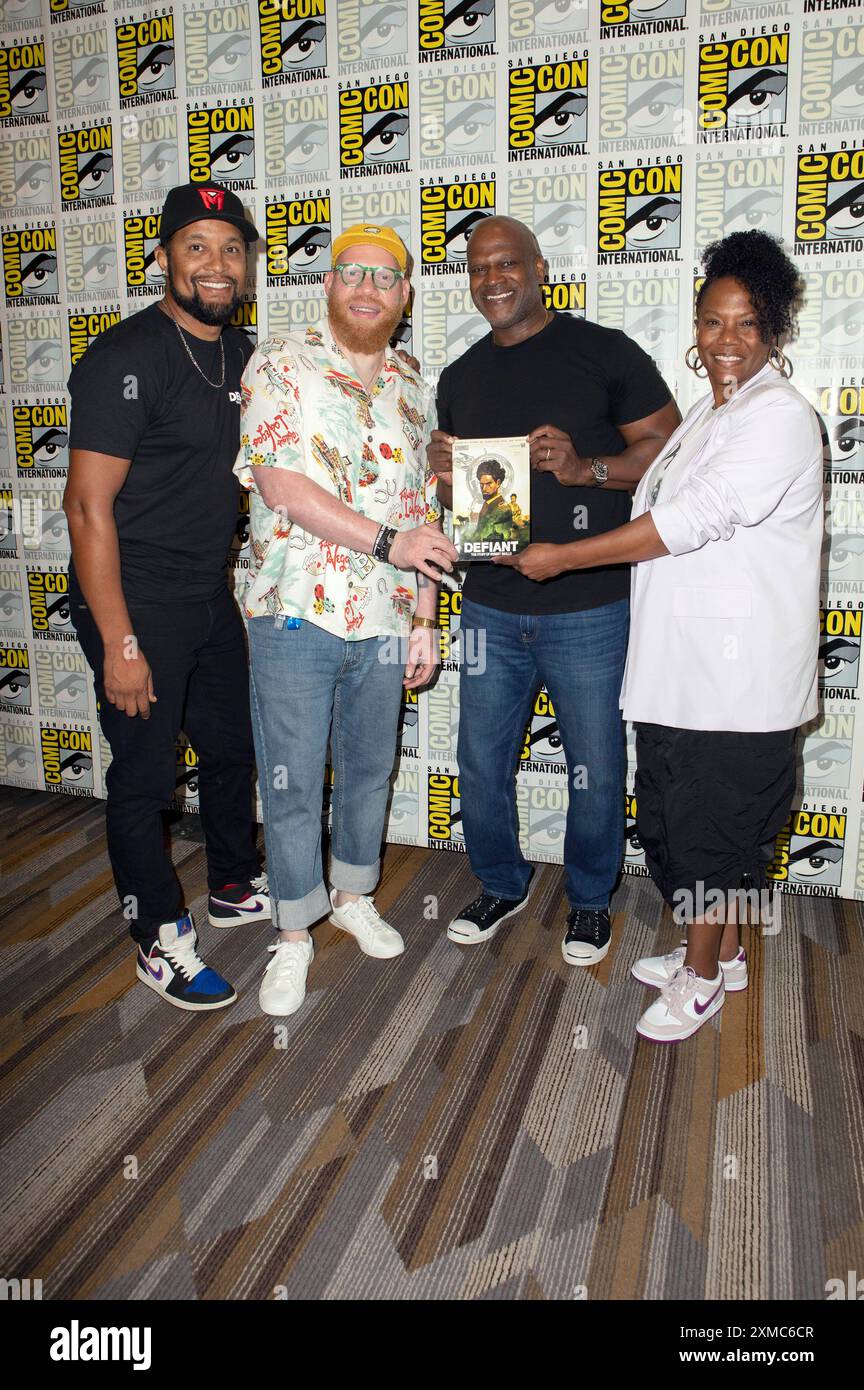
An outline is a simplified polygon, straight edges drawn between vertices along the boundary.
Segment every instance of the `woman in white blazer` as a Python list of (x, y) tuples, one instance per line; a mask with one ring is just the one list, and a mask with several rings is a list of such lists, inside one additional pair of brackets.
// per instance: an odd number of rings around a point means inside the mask
[(706, 372), (711, 390), (689, 413), (637, 486), (631, 522), (609, 533), (566, 545), (532, 545), (508, 562), (539, 582), (570, 569), (632, 561), (631, 630), (621, 701), (624, 716), (637, 724), (637, 826), (651, 876), (689, 930), (686, 945), (666, 956), (637, 961), (632, 973), (661, 992), (636, 1025), (641, 1035), (660, 1042), (688, 1038), (722, 1007), (726, 993), (747, 988), (747, 966), (737, 927), (740, 889), (762, 889), (775, 837), (788, 818), (795, 786), (795, 741), (798, 727), (817, 713), (820, 553), (823, 533), (822, 438), (814, 411), (789, 381), (777, 340), (790, 332), (802, 280), (775, 239), (755, 231), (732, 234), (704, 253), (706, 275), (696, 303), (696, 342), (687, 355), (688, 367)]

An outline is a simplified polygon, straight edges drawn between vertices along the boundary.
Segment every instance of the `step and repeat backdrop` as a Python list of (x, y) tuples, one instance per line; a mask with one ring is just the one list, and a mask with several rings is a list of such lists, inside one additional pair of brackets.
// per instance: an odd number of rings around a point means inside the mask
[[(430, 380), (486, 330), (471, 304), (465, 271), (466, 243), (478, 220), (498, 211), (531, 224), (549, 263), (548, 303), (624, 330), (654, 357), (684, 409), (702, 392), (685, 367), (701, 248), (725, 232), (756, 227), (783, 236), (806, 277), (807, 295), (792, 356), (796, 379), (825, 422), (827, 511), (820, 670), (825, 712), (804, 739), (800, 795), (777, 845), (773, 874), (788, 892), (864, 897), (861, 801), (864, 772), (864, 716), (858, 717), (864, 566), (864, 37), (860, 0), (620, 0), (215, 0), (144, 5), (112, 0), (0, 0), (0, 230), (3, 278), (0, 386), (0, 782), (82, 796), (102, 796), (110, 752), (100, 737), (89, 671), (71, 630), (65, 575), (69, 540), (61, 504), (68, 465), (68, 370), (100, 333), (161, 295), (155, 255), (161, 200), (177, 182), (220, 180), (240, 193), (263, 235), (237, 322), (251, 337), (296, 331), (322, 317), (321, 278), (340, 229), (359, 220), (392, 222), (414, 252), (416, 298), (405, 338)], [(483, 661), (459, 642), (460, 592), (444, 589), (440, 600), (446, 659), (434, 690), (406, 698), (387, 838), (452, 851), (463, 850), (456, 745), (459, 664)], [(516, 791), (525, 853), (536, 861), (561, 859), (568, 780), (553, 705), (541, 690), (526, 727)], [(177, 802), (197, 808), (197, 753), (181, 739), (177, 753)], [(239, 585), (249, 564), (247, 513), (241, 506), (230, 564)], [(626, 869), (646, 873), (628, 794)], [(783, 645), (784, 632), (765, 630), (766, 649)]]

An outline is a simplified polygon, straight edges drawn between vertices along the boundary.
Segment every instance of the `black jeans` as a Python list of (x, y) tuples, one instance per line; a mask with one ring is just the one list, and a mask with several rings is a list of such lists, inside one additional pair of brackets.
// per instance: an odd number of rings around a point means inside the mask
[(71, 593), (71, 615), (81, 646), (94, 673), (101, 727), (113, 754), (106, 777), (108, 850), (120, 901), (130, 918), (130, 932), (136, 941), (151, 942), (161, 924), (177, 919), (184, 910), (183, 895), (167, 850), (163, 812), (169, 807), (175, 789), (177, 736), (183, 730), (199, 756), (199, 804), (206, 846), (208, 882), (211, 891), (231, 882), (243, 882), (259, 873), (253, 805), (254, 757), (249, 709), (247, 656), (243, 623), (228, 588), (208, 603), (129, 605), (134, 633), (151, 668), (156, 698), (148, 720), (128, 716), (106, 700), (103, 681), (103, 647), (94, 619), (80, 594)]

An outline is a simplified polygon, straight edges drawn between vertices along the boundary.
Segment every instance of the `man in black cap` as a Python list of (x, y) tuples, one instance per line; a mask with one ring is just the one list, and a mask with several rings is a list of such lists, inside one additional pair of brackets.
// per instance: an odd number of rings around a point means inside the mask
[(177, 735), (183, 729), (200, 757), (199, 800), (207, 854), (210, 923), (221, 928), (270, 918), (270, 901), (256, 853), (252, 797), (253, 757), (244, 631), (227, 579), (227, 558), (238, 510), (238, 489), (232, 470), (239, 444), (240, 378), (252, 349), (244, 333), (228, 326), (245, 284), (248, 248), (259, 238), (237, 195), (215, 183), (172, 188), (163, 207), (157, 260), (168, 282), (164, 297), (98, 337), (71, 373), (70, 469), (64, 502), (71, 542), (70, 593), (72, 619), (95, 678), (101, 725), (113, 753), (106, 779), (108, 848), (117, 890), (138, 949), (137, 976), (178, 1008), (197, 1011), (225, 1007), (237, 997), (231, 985), (203, 962), (197, 952), (195, 930), (165, 846), (163, 815), (174, 794)]

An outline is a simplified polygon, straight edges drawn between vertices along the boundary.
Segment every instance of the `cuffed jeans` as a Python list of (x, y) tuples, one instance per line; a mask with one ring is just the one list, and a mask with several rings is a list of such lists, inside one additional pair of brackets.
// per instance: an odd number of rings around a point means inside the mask
[(151, 668), (156, 699), (146, 720), (125, 713), (106, 700), (103, 679), (104, 648), (96, 624), (83, 598), (71, 594), (71, 615), (79, 642), (93, 671), (101, 728), (111, 748), (112, 761), (106, 775), (106, 830), (109, 856), (121, 905), (130, 916), (130, 931), (136, 942), (152, 942), (161, 924), (177, 919), (184, 910), (183, 894), (166, 847), (163, 813), (170, 805), (175, 791), (178, 735), (183, 729), (199, 757), (199, 806), (206, 847), (208, 885), (211, 890), (248, 880), (259, 873), (253, 798), (254, 759), (248, 700), (247, 658), (242, 619), (228, 588), (208, 603), (129, 604), (132, 629)]
[(542, 682), (552, 698), (567, 764), (569, 797), (564, 848), (566, 893), (573, 909), (605, 909), (620, 869), (623, 846), (626, 749), (619, 700), (628, 635), (629, 604), (625, 601), (583, 611), (549, 615), (518, 615), (462, 601), (463, 650), (486, 658), (463, 666), (460, 679), (460, 717), (458, 756), (463, 827), (471, 868), (487, 893), (512, 900), (523, 896), (532, 872), (520, 849), (514, 787), (517, 759), (532, 701)]
[(370, 894), (380, 875), (380, 851), (396, 749), (404, 666), (391, 658), (394, 644), (371, 638), (348, 642), (304, 620), (299, 628), (284, 626), (279, 618), (261, 617), (248, 620), (253, 728), (263, 809), (268, 872), (275, 925), (284, 930), (302, 930), (331, 911), (324, 881), (321, 854), (323, 788), (329, 739), (334, 771), (330, 879), (333, 888), (357, 895)]

